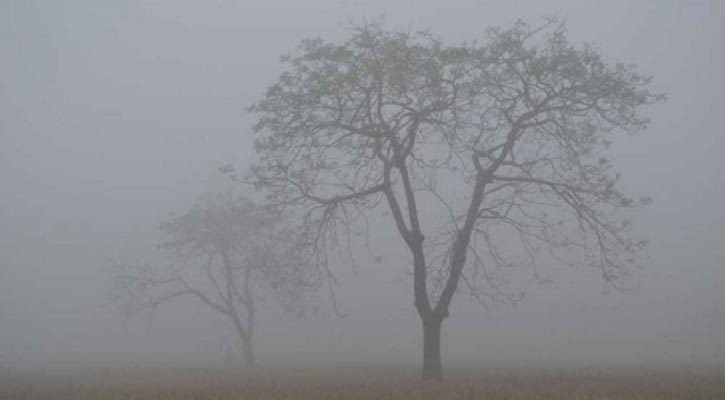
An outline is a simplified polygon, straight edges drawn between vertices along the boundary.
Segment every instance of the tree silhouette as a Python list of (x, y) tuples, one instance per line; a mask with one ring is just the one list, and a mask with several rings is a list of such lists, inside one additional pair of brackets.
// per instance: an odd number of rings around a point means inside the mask
[(518, 255), (527, 254), (529, 263), (535, 264), (540, 250), (549, 249), (554, 255), (572, 255), (600, 269), (605, 282), (615, 286), (631, 269), (645, 243), (629, 237), (629, 222), (618, 220), (615, 210), (647, 203), (648, 199), (631, 200), (616, 188), (617, 177), (605, 155), (612, 134), (642, 130), (649, 122), (638, 114), (640, 107), (664, 98), (648, 89), (650, 79), (638, 73), (633, 65), (606, 63), (595, 45), (574, 46), (567, 41), (563, 23), (554, 18), (535, 28), (521, 21), (506, 29), (489, 29), (485, 41), (449, 45), (427, 32), (416, 33), (388, 31), (380, 24), (353, 26), (350, 38), (339, 44), (316, 39), (303, 40), (297, 50), (282, 58), (287, 68), (250, 110), (257, 118), (255, 148), (260, 160), (250, 168), (248, 179), (267, 192), (271, 203), (304, 209), (303, 228), (318, 252), (324, 253), (332, 243), (340, 245), (341, 231), (364, 225), (368, 212), (384, 202), (412, 260), (414, 303), (423, 325), (423, 377), (441, 380), (440, 332), (455, 293), (463, 290), (480, 301), (517, 301), (517, 297), (500, 289), (506, 267), (520, 261)]
[(160, 305), (180, 297), (194, 298), (227, 318), (239, 336), (245, 362), (249, 365), (255, 364), (253, 341), (260, 290), (270, 290), (287, 310), (302, 313), (305, 309), (304, 293), (306, 288), (314, 286), (316, 280), (305, 266), (293, 231), (283, 225), (283, 213), (260, 206), (231, 192), (220, 194), (211, 194), (204, 197), (191, 209), (162, 223), (161, 229), (167, 239), (159, 246), (170, 265), (158, 264), (148, 266), (120, 265), (115, 281), (116, 290), (127, 294), (131, 311), (155, 310)]

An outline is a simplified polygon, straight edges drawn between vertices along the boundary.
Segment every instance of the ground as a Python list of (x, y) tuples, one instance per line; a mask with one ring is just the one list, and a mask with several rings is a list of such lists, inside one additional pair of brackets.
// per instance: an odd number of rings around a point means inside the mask
[(90, 370), (69, 369), (51, 371), (6, 369), (0, 377), (0, 399), (38, 399), (118, 400), (127, 399), (221, 400), (244, 399), (417, 399), (427, 399), (596, 400), (668, 400), (672, 399), (705, 400), (725, 399), (725, 367), (690, 368), (678, 367), (618, 368), (614, 367), (558, 368), (450, 368), (445, 383), (421, 383), (415, 369), (391, 367), (294, 367), (259, 368), (255, 370), (190, 367), (138, 368), (119, 368), (101, 367)]

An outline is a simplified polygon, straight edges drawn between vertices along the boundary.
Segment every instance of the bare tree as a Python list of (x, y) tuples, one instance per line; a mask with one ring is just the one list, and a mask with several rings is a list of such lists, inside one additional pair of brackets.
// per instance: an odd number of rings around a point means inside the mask
[(296, 51), (282, 59), (288, 68), (249, 111), (257, 115), (255, 148), (260, 158), (247, 177), (269, 193), (270, 202), (305, 209), (304, 226), (320, 252), (341, 239), (339, 230), (365, 226), (367, 212), (384, 202), (412, 260), (414, 304), (423, 324), (423, 378), (441, 380), (440, 331), (455, 293), (463, 291), (480, 301), (515, 301), (520, 297), (501, 289), (506, 267), (524, 262), (535, 266), (538, 252), (545, 249), (568, 263), (573, 255), (600, 269), (605, 282), (615, 286), (631, 269), (645, 243), (628, 237), (629, 223), (616, 218), (615, 210), (649, 202), (647, 198), (632, 200), (616, 189), (617, 177), (605, 155), (612, 133), (639, 131), (649, 122), (637, 110), (664, 97), (648, 90), (649, 78), (639, 74), (632, 65), (606, 63), (595, 45), (576, 46), (567, 42), (563, 23), (554, 18), (535, 28), (521, 21), (506, 29), (489, 29), (485, 41), (448, 45), (427, 32), (416, 33), (387, 31), (379, 24), (352, 27), (351, 37), (343, 43), (329, 43), (319, 39), (303, 40)]
[(192, 297), (229, 319), (239, 337), (245, 362), (249, 365), (255, 364), (253, 341), (256, 317), (258, 310), (257, 300), (260, 290), (270, 290), (287, 310), (301, 313), (305, 310), (304, 289), (314, 285), (315, 280), (310, 277), (299, 252), (293, 232), (282, 225), (282, 214), (272, 209), (260, 206), (230, 191), (222, 194), (210, 194), (203, 198), (190, 210), (161, 224), (166, 240), (158, 246), (169, 263), (143, 267), (122, 265), (115, 280), (115, 289), (128, 295), (130, 311), (153, 311), (162, 304), (181, 297)]

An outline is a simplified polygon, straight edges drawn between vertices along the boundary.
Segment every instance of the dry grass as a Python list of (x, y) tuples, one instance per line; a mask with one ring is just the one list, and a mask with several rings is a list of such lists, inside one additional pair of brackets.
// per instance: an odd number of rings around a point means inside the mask
[(513, 369), (452, 371), (444, 384), (420, 382), (413, 371), (393, 368), (365, 368), (269, 369), (252, 373), (244, 370), (192, 369), (171, 368), (167, 369), (101, 369), (91, 372), (54, 374), (6, 372), (0, 378), (0, 399), (69, 399), (88, 400), (135, 399), (213, 400), (234, 399), (417, 399), (480, 399), (495, 400), (502, 399), (531, 400), (535, 399), (580, 400), (626, 399), (637, 400), (667, 400), (672, 399), (705, 400), (725, 399), (725, 369), (702, 369), (697, 371), (651, 370), (531, 370)]

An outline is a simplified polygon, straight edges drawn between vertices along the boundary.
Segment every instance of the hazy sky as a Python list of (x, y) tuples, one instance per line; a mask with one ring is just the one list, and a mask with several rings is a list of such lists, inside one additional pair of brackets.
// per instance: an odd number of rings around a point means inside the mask
[[(514, 282), (529, 292), (520, 305), (489, 310), (457, 299), (444, 328), (444, 361), (474, 359), (478, 362), (552, 362), (725, 361), (725, 182), (724, 80), (725, 2), (715, 1), (308, 1), (50, 1), (0, 0), (0, 366), (72, 364), (90, 361), (176, 361), (188, 359), (219, 360), (234, 338), (223, 320), (188, 301), (164, 309), (149, 329), (138, 320), (128, 320), (106, 300), (111, 276), (109, 259), (125, 256), (143, 258), (155, 240), (157, 225), (168, 213), (191, 203), (199, 194), (228, 184), (216, 170), (229, 162), (242, 169), (252, 155), (249, 117), (244, 111), (280, 73), (279, 56), (310, 35), (332, 40), (345, 38), (344, 23), (385, 15), (389, 28), (428, 29), (452, 42), (483, 37), (485, 27), (509, 24), (519, 18), (534, 21), (555, 13), (567, 18), (570, 40), (598, 42), (608, 59), (637, 63), (641, 71), (654, 76), (654, 89), (667, 92), (670, 100), (644, 110), (654, 121), (646, 132), (617, 140), (612, 155), (626, 192), (654, 197), (654, 203), (634, 215), (636, 231), (650, 240), (646, 268), (637, 274), (638, 290), (603, 294), (597, 270), (555, 267), (541, 269), (554, 283)], [(301, 321), (274, 311), (263, 316), (257, 341), (259, 360), (314, 359), (418, 360), (420, 349), (420, 326), (412, 304), (411, 286), (403, 273), (407, 256), (400, 248), (381, 246), (386, 262), (377, 265), (363, 258), (356, 277), (342, 266), (338, 297), (346, 317), (338, 320), (329, 310)]]

